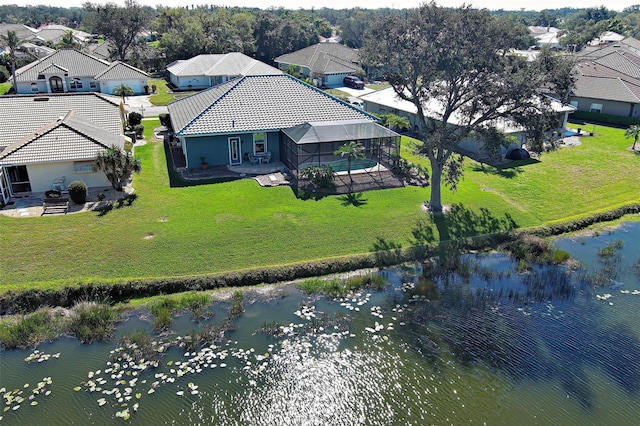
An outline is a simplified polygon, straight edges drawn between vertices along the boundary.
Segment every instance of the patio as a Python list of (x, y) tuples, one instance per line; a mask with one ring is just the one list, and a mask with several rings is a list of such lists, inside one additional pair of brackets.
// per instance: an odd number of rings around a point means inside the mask
[[(11, 217), (39, 217), (44, 215), (43, 202), (45, 198), (45, 194), (40, 192), (29, 192), (15, 195), (8, 204), (0, 209), (0, 214)], [(97, 210), (129, 195), (133, 194), (133, 188), (127, 185), (122, 192), (117, 191), (110, 187), (94, 188), (89, 188), (87, 195), (87, 202), (83, 204), (76, 204), (70, 201), (67, 214)], [(46, 212), (46, 216), (66, 214), (61, 210), (50, 210)], [(98, 195), (102, 193), (105, 197), (102, 201), (98, 200)]]

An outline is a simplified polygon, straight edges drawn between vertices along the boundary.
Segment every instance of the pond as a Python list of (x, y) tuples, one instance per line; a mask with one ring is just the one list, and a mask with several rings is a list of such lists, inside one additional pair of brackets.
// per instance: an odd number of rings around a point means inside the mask
[(294, 286), (278, 287), (270, 296), (253, 289), (245, 295), (244, 312), (235, 322), (236, 327), (221, 344), (190, 349), (178, 346), (191, 331), (222, 323), (230, 303), (214, 304), (212, 318), (197, 324), (186, 313), (176, 319), (168, 336), (153, 335), (150, 323), (137, 315), (130, 316), (117, 330), (118, 335), (144, 329), (166, 348), (157, 354), (157, 367), (148, 359), (128, 359), (135, 348), (122, 348), (114, 341), (82, 345), (68, 337), (27, 350), (0, 351), (0, 388), (4, 389), (2, 424), (107, 424), (128, 423), (142, 425), (176, 424), (205, 425), (355, 425), (492, 424), (633, 425), (640, 419), (640, 286), (638, 271), (640, 226), (636, 222), (596, 236), (560, 239), (555, 246), (570, 253), (587, 268), (543, 267), (517, 274), (517, 263), (500, 254), (462, 256), (459, 274), (424, 279), (420, 265), (381, 271), (389, 284), (381, 291), (364, 289), (340, 301), (303, 293)]

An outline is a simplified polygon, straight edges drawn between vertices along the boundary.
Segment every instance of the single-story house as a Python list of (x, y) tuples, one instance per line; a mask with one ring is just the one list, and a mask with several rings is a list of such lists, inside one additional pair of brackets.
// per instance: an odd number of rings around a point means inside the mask
[(284, 71), (289, 70), (293, 67), (299, 68), (299, 76), (311, 79), (315, 85), (331, 87), (343, 86), (343, 80), (345, 76), (354, 74), (362, 71), (358, 50), (350, 48), (342, 44), (330, 42), (322, 42), (307, 47), (297, 51), (279, 56), (274, 61), (278, 64), (278, 68)]
[(96, 170), (94, 160), (97, 154), (114, 144), (123, 147), (125, 138), (123, 134), (124, 112), (115, 100), (96, 93), (33, 95), (0, 96), (0, 109), (3, 113), (3, 119), (0, 123), (0, 204), (5, 204), (15, 195), (32, 192), (44, 192), (57, 186), (64, 190), (74, 180), (84, 181), (89, 188), (111, 186), (103, 172)]
[(545, 46), (554, 49), (561, 49), (560, 38), (561, 31), (558, 28), (550, 26), (528, 26), (529, 33), (536, 41), (536, 46), (540, 48), (545, 47)]
[(226, 82), (240, 76), (255, 75), (269, 75), (282, 73), (278, 69), (238, 52), (233, 52), (224, 54), (202, 54), (186, 60), (179, 60), (167, 65), (171, 83), (180, 90), (205, 89)]
[(148, 92), (148, 74), (134, 67), (117, 61), (112, 63), (92, 56), (79, 50), (71, 49), (62, 49), (16, 70), (16, 93), (21, 94), (75, 92), (99, 92), (111, 94), (114, 87), (124, 83), (133, 89), (134, 94), (143, 94)]
[(182, 149), (188, 168), (199, 168), (202, 162), (212, 165), (239, 165), (255, 161), (281, 162), (296, 178), (301, 170), (310, 165), (319, 165), (340, 160), (333, 152), (349, 141), (356, 141), (365, 147), (367, 158), (374, 164), (389, 164), (394, 162), (399, 151), (400, 136), (376, 123), (377, 118), (287, 74), (241, 77), (172, 103), (168, 107), (173, 129)]
[(640, 56), (634, 54), (631, 50), (619, 45), (618, 47), (611, 45), (603, 48), (598, 52), (589, 52), (588, 56), (584, 55), (577, 56), (582, 60), (576, 65), (577, 75), (576, 83), (570, 94), (570, 103), (580, 111), (627, 117), (640, 117)]
[[(421, 121), (418, 117), (417, 109), (413, 103), (398, 97), (393, 87), (384, 89), (366, 94), (359, 97), (362, 101), (367, 112), (378, 114), (394, 114), (408, 119), (413, 132), (421, 134), (424, 130)], [(507, 135), (515, 137), (520, 144), (526, 143), (526, 139), (522, 128), (510, 120), (500, 120), (494, 123), (495, 127)], [(483, 152), (483, 142), (470, 138), (459, 144), (460, 152), (476, 159), (486, 157), (487, 153)], [(568, 119), (568, 115), (576, 109), (572, 106), (563, 104), (557, 100), (551, 99), (551, 108), (561, 115), (561, 129), (565, 127)], [(433, 100), (423, 107), (425, 115), (437, 116), (443, 108), (437, 101)], [(464, 119), (453, 115), (447, 124), (456, 125)], [(506, 154), (508, 147), (501, 153)]]

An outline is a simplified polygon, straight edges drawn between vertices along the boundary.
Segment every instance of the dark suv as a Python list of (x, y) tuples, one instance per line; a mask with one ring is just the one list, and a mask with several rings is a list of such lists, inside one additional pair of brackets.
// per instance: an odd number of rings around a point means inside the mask
[(363, 89), (364, 87), (364, 82), (357, 77), (353, 75), (345, 76), (343, 82), (346, 87), (349, 87), (357, 89)]

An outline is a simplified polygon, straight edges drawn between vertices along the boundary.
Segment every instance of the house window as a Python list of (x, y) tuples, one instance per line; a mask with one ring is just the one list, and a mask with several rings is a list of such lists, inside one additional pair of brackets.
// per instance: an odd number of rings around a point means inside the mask
[(74, 162), (74, 171), (76, 174), (80, 174), (93, 173), (97, 171), (97, 167), (94, 161), (76, 161), (78, 162)]
[(62, 92), (64, 91), (63, 87), (63, 83), (61, 78), (56, 76), (54, 76), (49, 79), (50, 87), (52, 92)]
[(590, 112), (599, 113), (601, 114), (603, 105), (602, 104), (592, 103), (590, 108)]
[(37, 83), (33, 82), (35, 83), (31, 83), (31, 90), (33, 93), (37, 93), (39, 91)]
[(93, 89), (97, 89), (97, 86), (96, 82), (92, 81), (91, 83), (90, 81), (90, 88)]
[(44, 80), (45, 78), (46, 77), (42, 74), (39, 74), (38, 77), (39, 80)]
[(259, 132), (261, 133), (254, 133), (254, 154), (263, 154), (267, 152), (266, 137), (264, 132)]
[(84, 88), (83, 87), (83, 83), (81, 79), (79, 78), (73, 78), (70, 83), (70, 90), (75, 90)]
[(578, 107), (578, 101), (572, 101), (571, 100), (570, 105), (577, 109)]

